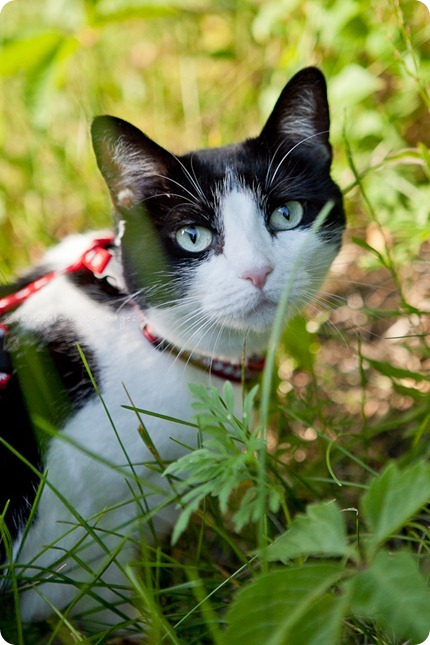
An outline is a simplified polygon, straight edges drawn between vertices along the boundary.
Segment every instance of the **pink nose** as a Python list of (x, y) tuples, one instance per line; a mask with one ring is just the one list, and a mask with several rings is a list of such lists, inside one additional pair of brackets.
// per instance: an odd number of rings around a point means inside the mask
[(263, 265), (265, 266), (250, 269), (243, 272), (239, 277), (242, 279), (251, 281), (254, 286), (259, 289), (263, 289), (266, 283), (268, 277), (272, 272), (274, 268), (269, 265)]

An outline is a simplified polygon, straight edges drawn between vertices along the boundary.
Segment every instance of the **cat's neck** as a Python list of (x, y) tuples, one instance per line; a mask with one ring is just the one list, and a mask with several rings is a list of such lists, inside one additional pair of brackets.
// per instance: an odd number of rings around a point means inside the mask
[(183, 325), (180, 314), (169, 309), (151, 308), (142, 314), (143, 321), (149, 324), (153, 335), (163, 340), (164, 346), (181, 355), (200, 356), (236, 364), (240, 364), (244, 358), (247, 360), (252, 357), (264, 355), (270, 336), (270, 329), (264, 332), (258, 333), (251, 331), (245, 332), (217, 325), (207, 329), (203, 327), (197, 330), (190, 326)]
[(246, 344), (244, 344), (241, 360), (221, 359), (216, 356), (210, 356), (196, 352), (188, 352), (181, 348), (176, 347), (165, 339), (155, 335), (148, 322), (141, 325), (141, 331), (148, 342), (156, 349), (162, 352), (166, 352), (175, 359), (179, 358), (189, 364), (209, 372), (213, 375), (235, 382), (252, 381), (260, 375), (265, 365), (265, 356), (259, 354), (253, 355), (249, 355), (246, 350)]

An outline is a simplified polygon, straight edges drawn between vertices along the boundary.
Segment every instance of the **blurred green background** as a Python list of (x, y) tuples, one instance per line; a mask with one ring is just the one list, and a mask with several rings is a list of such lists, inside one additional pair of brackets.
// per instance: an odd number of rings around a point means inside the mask
[(257, 134), (287, 79), (300, 68), (309, 64), (321, 67), (328, 79), (332, 119), (332, 140), (335, 150), (334, 176), (346, 191), (348, 213), (353, 227), (362, 225), (360, 192), (348, 189), (355, 180), (346, 158), (345, 133), (360, 173), (368, 173), (367, 190), (381, 222), (396, 237), (403, 260), (428, 236), (429, 197), (427, 148), (430, 144), (429, 94), (425, 84), (430, 72), (430, 20), (427, 8), (416, 0), (383, 0), (368, 2), (361, 0), (255, 0), (185, 1), (152, 0), (13, 0), (0, 13), (0, 69), (2, 109), (0, 119), (0, 240), (1, 280), (5, 280), (40, 256), (43, 248), (72, 231), (110, 225), (110, 205), (91, 150), (89, 127), (93, 115), (107, 112), (131, 121), (160, 143), (176, 152), (209, 145), (219, 145)]

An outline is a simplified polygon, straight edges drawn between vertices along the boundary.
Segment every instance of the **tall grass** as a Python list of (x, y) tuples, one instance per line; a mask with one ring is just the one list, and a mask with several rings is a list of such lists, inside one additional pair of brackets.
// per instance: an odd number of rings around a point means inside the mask
[[(296, 0), (233, 3), (153, 3), (125, 0), (35, 2), (16, 0), (5, 7), (0, 18), (2, 98), (0, 184), (0, 278), (7, 279), (40, 255), (42, 248), (73, 230), (109, 225), (109, 205), (90, 150), (87, 126), (95, 113), (113, 113), (133, 122), (161, 143), (178, 151), (205, 145), (219, 145), (257, 133), (285, 81), (299, 66), (319, 64), (328, 76), (336, 179), (343, 186), (350, 227), (343, 248), (321, 297), (283, 331), (261, 389), (244, 395), (244, 418), (234, 418), (228, 385), (221, 396), (212, 391), (194, 389), (201, 446), (193, 467), (190, 458), (168, 466), (155, 453), (152, 468), (167, 469), (172, 484), (165, 502), (180, 503), (182, 514), (171, 541), (135, 540), (138, 556), (125, 570), (134, 590), (136, 606), (148, 625), (148, 643), (380, 643), (421, 642), (430, 630), (428, 512), (430, 435), (428, 314), (429, 310), (428, 247), (430, 188), (429, 44), (430, 18), (426, 8), (415, 0), (367, 2)], [(16, 600), (18, 589), (27, 582), (23, 570), (12, 569), (10, 591), (1, 598), (0, 630), (8, 641), (18, 643), (106, 642), (122, 629), (134, 634), (139, 627), (119, 614), (116, 628), (93, 625), (92, 634), (65, 609), (41, 625), (22, 625)], [(85, 533), (100, 541), (96, 518), (76, 517), (65, 532), (83, 528)], [(142, 490), (129, 499), (140, 506), (142, 523), (151, 523)], [(80, 593), (99, 594), (101, 571), (94, 571), (90, 584)], [(145, 427), (145, 414), (133, 400), (129, 409)], [(125, 540), (133, 527), (116, 527)], [(86, 539), (69, 555), (78, 558)], [(187, 486), (176, 478), (187, 469)], [(253, 414), (260, 421), (255, 428), (248, 421)], [(44, 424), (44, 433), (57, 432)]]

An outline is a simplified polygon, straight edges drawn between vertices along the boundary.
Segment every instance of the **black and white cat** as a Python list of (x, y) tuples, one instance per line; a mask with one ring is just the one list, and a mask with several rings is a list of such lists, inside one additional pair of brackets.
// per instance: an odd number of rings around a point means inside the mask
[[(240, 381), (240, 371), (257, 369), (266, 347), (278, 304), (294, 266), (296, 270), (285, 319), (316, 294), (340, 246), (344, 223), (341, 192), (330, 176), (329, 115), (324, 77), (316, 68), (306, 68), (289, 80), (259, 137), (221, 148), (195, 151), (176, 158), (130, 124), (110, 116), (96, 117), (91, 130), (97, 162), (113, 200), (117, 225), (116, 238), (95, 242), (100, 234), (72, 235), (46, 254), (43, 263), (19, 285), (25, 289), (21, 304), (3, 318), (6, 345), (15, 364), (22, 365), (21, 347), (29, 347), (54, 370), (68, 404), (55, 403), (60, 433), (48, 441), (33, 431), (22, 397), (31, 390), (28, 375), (13, 374), (0, 393), (1, 436), (27, 459), (27, 464), (1, 445), (0, 511), (10, 502), (5, 515), (13, 541), (14, 570), (34, 581), (21, 594), (21, 610), (24, 621), (43, 619), (52, 613), (52, 607), (65, 608), (72, 602), (72, 613), (108, 602), (123, 610), (127, 602), (127, 581), (122, 567), (128, 560), (145, 511), (159, 507), (170, 494), (168, 481), (147, 464), (154, 461), (140, 434), (136, 414), (122, 406), (131, 404), (178, 419), (192, 419), (190, 382), (221, 386), (225, 377)], [(146, 427), (159, 454), (166, 463), (184, 454), (181, 445), (196, 446), (195, 428), (145, 416)], [(163, 532), (173, 525), (177, 513), (171, 505), (154, 514), (155, 531)], [(329, 199), (335, 205), (308, 245), (310, 226)], [(29, 515), (40, 479), (36, 471), (48, 473), (34, 516)], [(101, 400), (89, 379), (76, 345), (81, 346), (100, 390)], [(98, 270), (81, 260), (89, 253), (105, 257), (107, 266)], [(101, 581), (85, 596), (84, 584), (99, 574)], [(115, 623), (121, 614), (104, 614), (103, 619)], [(37, 279), (48, 274), (44, 288), (38, 288)]]

